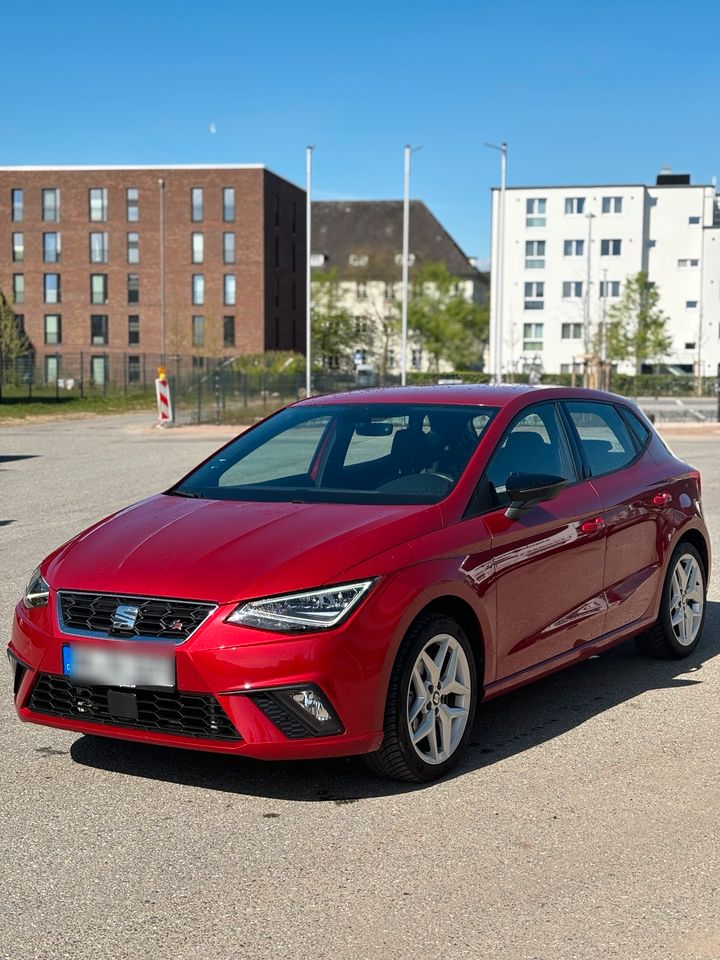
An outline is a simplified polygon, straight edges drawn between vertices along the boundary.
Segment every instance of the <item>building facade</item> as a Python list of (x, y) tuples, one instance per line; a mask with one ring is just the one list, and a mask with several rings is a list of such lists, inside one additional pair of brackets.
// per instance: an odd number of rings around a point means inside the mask
[(217, 357), (279, 349), (303, 351), (305, 339), (305, 192), (259, 165), (220, 165), (216, 166), (39, 167), (0, 167), (0, 288), (15, 311), (48, 382), (68, 374), (70, 357), (85, 356), (88, 373), (96, 383), (119, 379), (119, 364), (126, 380), (139, 379), (140, 355)]
[[(714, 374), (720, 361), (720, 211), (715, 185), (691, 184), (689, 175), (660, 174), (655, 184), (531, 187), (510, 187), (506, 190), (502, 281), (503, 373), (538, 371), (550, 373), (567, 372), (593, 350), (611, 307), (619, 301), (627, 278), (643, 271), (659, 290), (661, 308), (669, 318), (668, 329), (674, 344), (664, 363), (676, 372)], [(497, 278), (500, 190), (492, 190), (492, 311), (497, 314)], [(619, 364), (620, 372), (634, 372), (633, 364)]]
[[(332, 271), (339, 280), (340, 304), (355, 320), (357, 365), (375, 370), (381, 375), (395, 376), (400, 373), (401, 345), (398, 323), (402, 294), (402, 262), (403, 202), (393, 201), (338, 201), (313, 203), (312, 254), (313, 278)], [(422, 201), (410, 201), (409, 232), (409, 280), (411, 287), (416, 274), (428, 263), (441, 263), (457, 280), (458, 293), (470, 302), (484, 302), (489, 278), (481, 273)], [(407, 370), (423, 371), (429, 370), (430, 358), (419, 343), (414, 343), (411, 335), (408, 342)]]

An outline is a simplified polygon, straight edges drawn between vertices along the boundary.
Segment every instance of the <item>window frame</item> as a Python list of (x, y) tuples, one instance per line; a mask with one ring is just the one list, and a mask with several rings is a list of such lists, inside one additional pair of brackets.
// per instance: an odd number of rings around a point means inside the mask
[[(564, 437), (575, 474), (575, 479), (571, 481), (567, 480), (562, 489), (563, 491), (580, 483), (587, 482), (588, 478), (584, 476), (584, 467), (574, 443), (574, 438), (569, 435), (567, 420), (560, 400), (546, 399), (529, 404), (521, 409), (512, 419), (486, 460), (480, 477), (470, 497), (462, 515), (462, 520), (471, 519), (497, 511), (507, 509), (507, 505), (495, 505), (476, 510), (475, 506), (485, 495), (484, 486), (487, 482), (487, 472), (494, 458), (509, 435), (518, 423), (532, 413), (535, 408), (547, 406), (554, 408), (560, 433)], [(470, 469), (470, 461), (465, 469)]]

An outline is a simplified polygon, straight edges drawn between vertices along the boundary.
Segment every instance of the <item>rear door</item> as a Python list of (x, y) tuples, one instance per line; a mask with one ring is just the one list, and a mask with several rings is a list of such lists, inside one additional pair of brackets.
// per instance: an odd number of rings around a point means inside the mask
[[(497, 600), (497, 680), (511, 675), (570, 650), (602, 633), (605, 611), (603, 588), (604, 533), (600, 498), (590, 483), (582, 479), (567, 437), (564, 422), (557, 404), (545, 402), (526, 408), (511, 425), (494, 452), (476, 493), (476, 506), (484, 511), (484, 519), (491, 536)], [(567, 484), (554, 499), (525, 511), (519, 520), (509, 520), (504, 514), (510, 499), (504, 485), (512, 472), (533, 472), (565, 477)]]
[(636, 428), (630, 429), (628, 418), (612, 402), (590, 401), (565, 401), (564, 406), (577, 439), (584, 462), (584, 471), (602, 501), (607, 537), (604, 582), (608, 608), (604, 631), (609, 633), (642, 617), (653, 602), (662, 574), (662, 545), (658, 539), (661, 535), (662, 508), (659, 472), (654, 462), (646, 452), (647, 442)]

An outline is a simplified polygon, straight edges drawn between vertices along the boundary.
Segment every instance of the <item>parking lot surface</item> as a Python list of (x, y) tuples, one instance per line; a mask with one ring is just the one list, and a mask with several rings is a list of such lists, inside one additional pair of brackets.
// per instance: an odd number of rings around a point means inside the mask
[[(713, 573), (704, 641), (686, 662), (653, 662), (637, 656), (633, 642), (480, 708), (471, 750), (448, 780), (419, 788), (374, 780), (359, 759), (272, 764), (88, 737), (17, 722), (6, 682), (0, 702), (0, 958), (39, 958), (208, 958), (494, 958), (521, 960), (720, 958), (720, 750), (720, 577)], [(141, 415), (0, 427), (0, 621), (6, 641), (12, 610), (30, 572), (44, 555), (90, 522), (144, 495), (163, 489), (220, 444), (230, 430), (152, 430)], [(670, 437), (673, 450), (702, 470), (705, 512), (720, 558), (720, 435), (688, 430)]]

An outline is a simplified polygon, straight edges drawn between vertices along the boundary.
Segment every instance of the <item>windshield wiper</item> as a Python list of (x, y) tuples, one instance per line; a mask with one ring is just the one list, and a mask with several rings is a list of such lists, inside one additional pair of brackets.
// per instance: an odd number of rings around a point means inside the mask
[(202, 494), (196, 492), (184, 491), (175, 489), (168, 492), (168, 495), (190, 498), (202, 498)]

